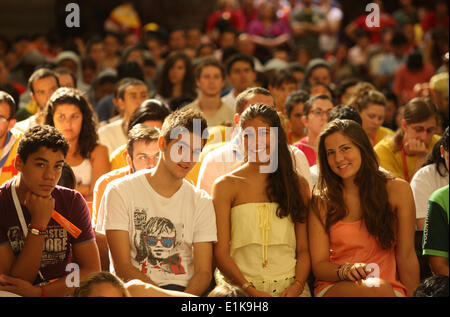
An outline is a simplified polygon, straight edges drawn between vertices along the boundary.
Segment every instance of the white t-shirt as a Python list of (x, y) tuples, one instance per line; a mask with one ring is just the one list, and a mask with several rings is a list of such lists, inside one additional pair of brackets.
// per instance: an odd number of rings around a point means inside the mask
[(449, 184), (449, 177), (448, 172), (444, 177), (440, 176), (436, 169), (436, 164), (430, 164), (419, 169), (414, 175), (410, 183), (412, 190), (414, 198), (416, 209), (416, 219), (426, 218), (427, 213), (428, 201), (432, 193), (436, 190)]
[(161, 196), (151, 187), (146, 177), (148, 170), (144, 170), (121, 178), (108, 184), (100, 207), (105, 213), (105, 230), (121, 230), (129, 232), (131, 263), (159, 286), (174, 284), (186, 287), (194, 273), (193, 244), (201, 242), (217, 242), (217, 234), (214, 208), (210, 196), (185, 181), (176, 193), (169, 198)]
[(29, 129), (34, 127), (38, 125), (37, 119), (37, 115), (35, 114), (24, 120), (17, 122), (14, 126), (14, 127), (22, 132), (26, 132)]
[(99, 143), (100, 143), (108, 147), (109, 154), (112, 154), (114, 151), (116, 149), (122, 145), (127, 143), (127, 136), (122, 128), (123, 119), (120, 119), (103, 126), (98, 129)]

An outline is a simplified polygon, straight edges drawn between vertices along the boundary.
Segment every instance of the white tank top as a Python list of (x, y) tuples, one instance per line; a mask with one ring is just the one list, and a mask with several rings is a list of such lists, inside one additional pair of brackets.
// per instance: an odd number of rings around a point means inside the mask
[(89, 185), (91, 184), (91, 180), (92, 166), (90, 160), (86, 158), (82, 162), (82, 163), (77, 166), (71, 166), (75, 176), (77, 185)]

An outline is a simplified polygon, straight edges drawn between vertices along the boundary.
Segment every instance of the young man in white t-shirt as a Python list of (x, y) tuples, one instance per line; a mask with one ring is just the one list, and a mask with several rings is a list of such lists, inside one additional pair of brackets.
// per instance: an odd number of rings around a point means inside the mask
[(210, 284), (212, 273), (212, 243), (217, 240), (214, 208), (210, 196), (183, 179), (195, 164), (205, 142), (207, 124), (201, 113), (192, 109), (183, 109), (173, 113), (166, 118), (158, 142), (160, 157), (155, 169), (141, 171), (108, 184), (100, 208), (105, 208), (105, 229), (115, 273), (125, 281), (136, 279), (168, 289), (199, 295), (203, 294)]

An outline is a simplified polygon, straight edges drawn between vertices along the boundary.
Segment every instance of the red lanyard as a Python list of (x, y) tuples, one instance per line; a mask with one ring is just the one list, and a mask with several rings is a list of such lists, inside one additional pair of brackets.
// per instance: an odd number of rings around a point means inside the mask
[(406, 156), (403, 146), (401, 152), (402, 156), (403, 166), (405, 179), (408, 183), (410, 182), (408, 168), (406, 160)]

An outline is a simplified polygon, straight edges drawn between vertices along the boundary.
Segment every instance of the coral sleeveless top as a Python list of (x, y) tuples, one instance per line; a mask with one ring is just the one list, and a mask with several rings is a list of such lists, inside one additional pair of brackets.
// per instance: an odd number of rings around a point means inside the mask
[[(347, 222), (339, 221), (330, 227), (330, 262), (341, 265), (347, 262), (352, 263), (366, 263), (371, 265), (376, 270), (369, 276), (378, 277), (390, 283), (394, 290), (398, 291), (407, 296), (407, 292), (406, 288), (399, 280), (396, 267), (395, 246), (389, 250), (383, 250), (376, 241), (375, 237), (369, 234), (365, 225), (361, 219), (355, 222)], [(320, 281), (315, 281), (314, 295), (318, 293), (324, 288), (335, 283), (332, 282)]]

